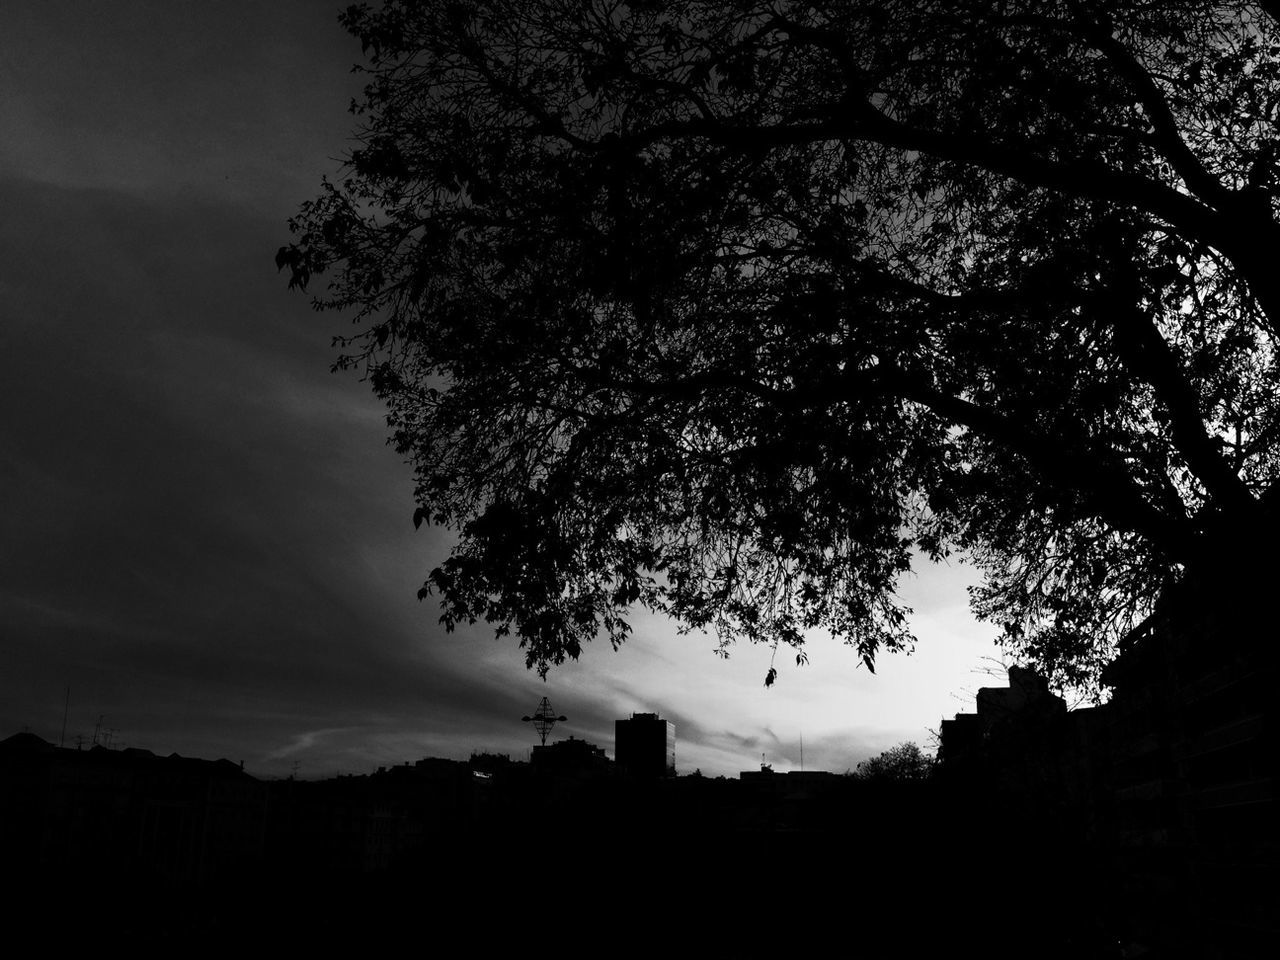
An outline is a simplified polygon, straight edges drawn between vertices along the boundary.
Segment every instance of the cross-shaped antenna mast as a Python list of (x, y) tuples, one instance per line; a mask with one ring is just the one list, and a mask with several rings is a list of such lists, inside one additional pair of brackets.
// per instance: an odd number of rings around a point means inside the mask
[(565, 722), (568, 718), (562, 715), (557, 716), (551, 706), (547, 697), (543, 697), (533, 716), (522, 716), (522, 722), (532, 722), (540, 737), (541, 745), (545, 747), (547, 738), (556, 722)]

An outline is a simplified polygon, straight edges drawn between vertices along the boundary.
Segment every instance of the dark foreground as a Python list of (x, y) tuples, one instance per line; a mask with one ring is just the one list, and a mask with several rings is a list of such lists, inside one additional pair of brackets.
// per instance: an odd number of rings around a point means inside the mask
[(610, 831), (577, 829), (565, 823), (530, 823), (525, 832), (443, 834), (390, 868), (369, 872), (294, 869), (260, 864), (203, 882), (178, 882), (110, 871), (35, 874), (8, 929), (51, 949), (111, 944), (136, 947), (140, 952), (199, 953), (236, 949), (377, 953), (446, 950), (452, 955), (518, 952), (615, 955), (644, 951), (831, 952), (854, 956), (1115, 957), (1258, 956), (1249, 950), (1211, 947), (1195, 940), (1194, 906), (1171, 891), (1162, 907), (1183, 930), (1178, 940), (1152, 943), (1149, 914), (1136, 928), (1122, 877), (1082, 849), (1045, 848), (1043, 835), (970, 823), (968, 830), (939, 810), (921, 821), (919, 808), (883, 820), (823, 831), (690, 831), (639, 822)]

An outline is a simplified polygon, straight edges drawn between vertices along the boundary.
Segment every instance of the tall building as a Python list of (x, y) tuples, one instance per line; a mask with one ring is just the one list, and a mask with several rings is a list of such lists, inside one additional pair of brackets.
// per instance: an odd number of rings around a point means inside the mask
[(675, 737), (674, 724), (670, 721), (662, 720), (657, 713), (633, 713), (629, 719), (620, 719), (615, 722), (615, 746), (616, 762), (625, 773), (639, 777), (655, 777), (675, 776)]

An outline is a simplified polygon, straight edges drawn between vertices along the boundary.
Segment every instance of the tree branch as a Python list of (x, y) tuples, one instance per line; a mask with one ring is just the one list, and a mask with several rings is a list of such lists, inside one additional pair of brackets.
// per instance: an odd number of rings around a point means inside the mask
[(1224, 458), (1220, 448), (1205, 428), (1197, 394), (1188, 382), (1174, 353), (1149, 318), (1141, 314), (1132, 298), (1123, 302), (1110, 291), (1098, 295), (1100, 312), (1109, 319), (1115, 333), (1117, 350), (1121, 359), (1130, 370), (1150, 385), (1169, 414), (1171, 441), (1212, 498), (1223, 506), (1241, 511), (1244, 516), (1256, 511), (1257, 503), (1246, 486)]
[(1172, 558), (1185, 557), (1193, 550), (1193, 532), (1183, 518), (1165, 516), (1146, 500), (1122, 467), (1090, 453), (1069, 447), (1056, 438), (1046, 436), (1008, 416), (918, 382), (907, 385), (903, 395), (1013, 451), (1023, 458), (1048, 488), (1079, 496), (1087, 507), (1114, 529), (1139, 533)]
[(1183, 139), (1168, 102), (1146, 69), (1106, 26), (1080, 12), (1078, 22), (1082, 28), (1082, 33), (1116, 68), (1138, 97), (1151, 122), (1166, 158), (1191, 191), (1212, 206), (1221, 209), (1235, 199), (1235, 195), (1207, 170)]
[(714, 371), (659, 381), (622, 380), (609, 371), (581, 369), (577, 371), (600, 385), (642, 395), (695, 396), (716, 388), (740, 390), (770, 403), (801, 410), (823, 409), (852, 395), (862, 399), (877, 398), (912, 401), (1017, 453), (1050, 489), (1080, 500), (1113, 528), (1142, 534), (1172, 558), (1190, 555), (1194, 533), (1184, 517), (1165, 516), (1145, 499), (1124, 468), (1095, 454), (1071, 447), (1007, 415), (936, 389), (925, 375), (915, 375), (887, 363), (846, 372), (824, 385), (779, 390), (742, 376)]

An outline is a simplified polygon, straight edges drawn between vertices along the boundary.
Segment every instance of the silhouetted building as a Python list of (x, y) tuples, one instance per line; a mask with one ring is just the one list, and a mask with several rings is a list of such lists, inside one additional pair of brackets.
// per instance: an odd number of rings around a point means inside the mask
[(633, 713), (630, 719), (620, 719), (615, 722), (615, 751), (617, 764), (628, 775), (638, 777), (662, 777), (675, 775), (675, 736), (674, 725), (671, 721), (663, 720), (655, 713)]
[(1125, 891), (1146, 940), (1164, 948), (1198, 937), (1215, 946), (1230, 944), (1235, 952), (1202, 955), (1250, 956), (1245, 944), (1275, 943), (1280, 933), (1275, 894), (1280, 870), (1280, 755), (1275, 748), (1280, 722), (1274, 625), (1265, 598), (1271, 583), (1250, 581), (1248, 570), (1207, 571), (1163, 592), (1151, 616), (1120, 642), (1120, 653), (1102, 675), (1114, 692), (1105, 708), (1108, 748), (1106, 776), (1110, 784), (1115, 844), (1128, 881)]
[(1065, 702), (1049, 690), (1047, 682), (1032, 670), (1012, 665), (1008, 670), (1009, 685), (1005, 687), (981, 687), (976, 698), (977, 714), (957, 714), (954, 719), (941, 721), (939, 759), (944, 762), (954, 762), (973, 755), (979, 751), (989, 752), (1011, 738), (1024, 739), (1027, 730), (1038, 736), (1046, 725), (1067, 714)]
[(940, 742), (938, 752), (938, 759), (943, 762), (948, 762), (971, 755), (979, 749), (983, 740), (984, 726), (982, 719), (975, 713), (958, 713), (951, 720), (943, 719), (940, 726)]
[(0, 741), (0, 842), (12, 871), (88, 872), (110, 869), (115, 876), (149, 877), (170, 881), (207, 880), (259, 863), (263, 855), (267, 787), (227, 760), (210, 761), (177, 756), (161, 757), (143, 749), (109, 750), (100, 745), (84, 751), (57, 747), (32, 734), (22, 733)]
[(1192, 581), (1162, 594), (1151, 617), (1121, 640), (1119, 655), (1105, 669), (1102, 680), (1114, 689), (1110, 701), (1095, 708), (1068, 712), (1035, 676), (1013, 667), (1007, 689), (985, 688), (978, 695), (977, 714), (963, 714), (942, 723), (940, 757), (949, 784), (967, 784), (986, 808), (1002, 803), (1001, 822), (1018, 821), (1046, 837), (1045, 850), (1060, 850), (1064, 843), (1085, 843), (1111, 885), (1106, 895), (1125, 921), (1127, 938), (1162, 955), (1254, 956), (1245, 945), (1277, 940), (1274, 891), (1280, 871), (1276, 736), (1275, 658), (1273, 637), (1260, 629), (1250, 602), (1226, 603), (1229, 593), (1219, 584)]
[(742, 771), (738, 779), (752, 794), (769, 795), (790, 799), (809, 799), (820, 794), (823, 790), (844, 784), (844, 779), (837, 774), (825, 771), (790, 771), (778, 773), (765, 764), (759, 771)]
[(521, 764), (511, 761), (509, 755), (484, 752), (473, 752), (468, 762), (469, 766), (474, 773), (480, 773), (490, 777), (510, 775)]
[(604, 750), (586, 741), (571, 738), (533, 748), (532, 765), (535, 771), (563, 776), (580, 776), (601, 774), (609, 769), (610, 763)]

